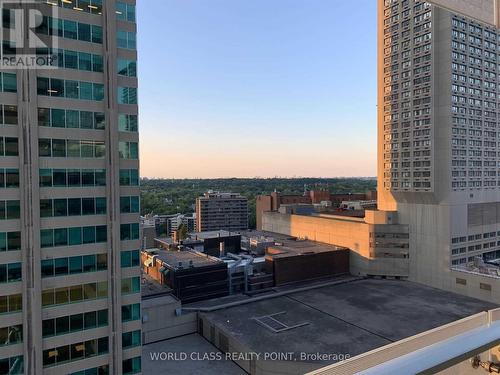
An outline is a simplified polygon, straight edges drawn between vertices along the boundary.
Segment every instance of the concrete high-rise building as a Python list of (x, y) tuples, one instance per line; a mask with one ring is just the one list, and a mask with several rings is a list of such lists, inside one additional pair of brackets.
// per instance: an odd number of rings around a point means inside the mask
[(141, 346), (139, 242), (139, 165), (138, 156), (135, 0), (63, 0), (37, 1), (15, 0), (1, 4), (20, 8), (11, 12), (3, 9), (4, 34), (3, 55), (27, 54), (27, 46), (5, 43), (5, 29), (15, 26), (17, 34), (28, 35), (28, 27), (32, 25), (29, 10), (36, 7), (44, 16), (37, 16), (35, 34), (41, 41), (56, 41), (58, 45), (37, 46), (36, 53), (39, 57), (55, 56), (53, 66), (0, 68), (1, 81), (0, 106), (0, 242), (0, 374), (135, 374), (141, 372)]
[(399, 223), (410, 225), (410, 279), (441, 288), (454, 290), (488, 299), (493, 293), (498, 297), (499, 282), (491, 278), (481, 279), (469, 273), (456, 271), (479, 256), (486, 260), (500, 258), (500, 127), (498, 122), (500, 113), (500, 31), (498, 27), (499, 3), (493, 0), (470, 1), (458, 0), (451, 1), (379, 0), (378, 41), (378, 209), (388, 211), (397, 211)]
[(198, 232), (222, 230), (231, 231), (245, 230), (248, 229), (248, 202), (247, 198), (235, 193), (206, 192), (203, 196), (196, 198), (196, 229)]

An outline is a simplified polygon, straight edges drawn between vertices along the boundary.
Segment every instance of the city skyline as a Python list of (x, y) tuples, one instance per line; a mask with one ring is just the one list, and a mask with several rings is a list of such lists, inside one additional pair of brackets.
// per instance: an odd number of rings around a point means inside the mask
[[(331, 177), (376, 176), (376, 5), (369, 2), (354, 15), (343, 2), (310, 1), (240, 2), (220, 0), (207, 4), (200, 1), (183, 2), (170, 0), (138, 3), (139, 39), (139, 98), (141, 130), (141, 176), (170, 178), (267, 177), (284, 176)], [(157, 30), (162, 30), (160, 39)]]

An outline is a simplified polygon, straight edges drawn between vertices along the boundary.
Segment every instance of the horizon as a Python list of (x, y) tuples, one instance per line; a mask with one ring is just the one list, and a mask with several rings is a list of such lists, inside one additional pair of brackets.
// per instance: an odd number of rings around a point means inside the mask
[(370, 2), (353, 13), (349, 3), (312, 0), (306, 3), (300, 0), (252, 1), (215, 0), (207, 4), (201, 0), (151, 0), (137, 3), (138, 26), (139, 114), (141, 176), (165, 178), (222, 178), (260, 176), (330, 175), (351, 177), (376, 175), (376, 2)]

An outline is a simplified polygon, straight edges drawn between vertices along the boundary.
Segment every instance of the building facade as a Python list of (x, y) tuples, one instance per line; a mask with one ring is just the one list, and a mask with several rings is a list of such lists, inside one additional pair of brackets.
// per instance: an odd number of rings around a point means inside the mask
[[(49, 374), (135, 374), (141, 371), (141, 353), (139, 219), (139, 174), (137, 116), (137, 69), (135, 0), (87, 0), (17, 1), (10, 2), (26, 12), (36, 7), (40, 13), (35, 34), (42, 41), (57, 40), (57, 47), (37, 48), (37, 56), (56, 56), (52, 67), (1, 69), (0, 181), (0, 242), (2, 246), (0, 256), (0, 335), (0, 373)], [(24, 48), (3, 43), (3, 54), (26, 53)], [(27, 35), (20, 22), (6, 24), (5, 8), (3, 29), (13, 27)]]
[(463, 1), (447, 1), (379, 0), (378, 77), (378, 204), (379, 210), (398, 211), (399, 222), (410, 226), (410, 279), (444, 289), (461, 290), (463, 283), (451, 270), (471, 262), (478, 256), (488, 260), (500, 257), (500, 135), (498, 124), (500, 98), (499, 61), (500, 31), (495, 25), (496, 3), (490, 0), (473, 2)]
[(196, 230), (199, 232), (223, 230), (232, 231), (244, 230), (248, 229), (248, 202), (247, 198), (235, 193), (206, 192), (204, 196), (196, 198)]

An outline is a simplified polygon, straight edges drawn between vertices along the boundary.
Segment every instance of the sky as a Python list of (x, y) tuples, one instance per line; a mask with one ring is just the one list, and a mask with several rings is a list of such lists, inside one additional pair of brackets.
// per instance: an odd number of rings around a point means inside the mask
[(376, 175), (376, 1), (314, 0), (139, 0), (137, 4), (139, 88), (139, 117), (141, 176), (169, 178), (261, 177), (328, 177)]

